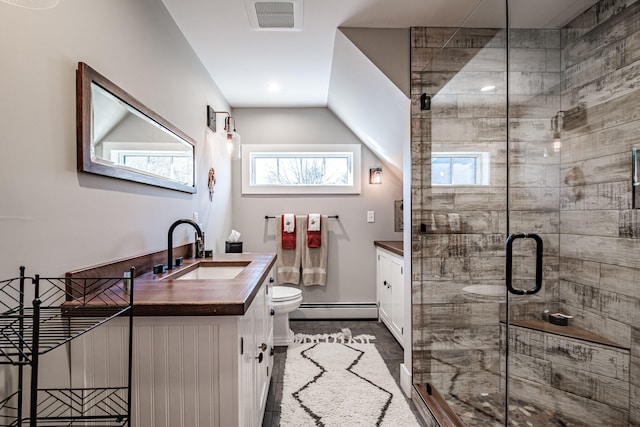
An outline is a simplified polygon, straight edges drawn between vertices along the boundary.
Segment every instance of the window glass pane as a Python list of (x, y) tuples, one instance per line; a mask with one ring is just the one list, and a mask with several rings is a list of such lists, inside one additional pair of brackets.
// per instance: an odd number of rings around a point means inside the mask
[(330, 156), (317, 155), (301, 156), (289, 155), (284, 153), (279, 156), (270, 157), (254, 156), (253, 167), (253, 185), (348, 185), (352, 180), (349, 166), (351, 161), (349, 155)]
[(148, 156), (132, 155), (124, 155), (120, 163), (127, 166), (144, 171), (147, 171)]
[(148, 156), (149, 162), (147, 171), (154, 174), (158, 174), (158, 175), (162, 173), (162, 171), (170, 170), (171, 166), (171, 160), (172, 160), (170, 156)]
[(325, 182), (335, 185), (347, 185), (351, 184), (349, 170), (349, 159), (345, 157), (336, 157), (332, 158), (326, 158), (325, 161), (326, 165), (325, 176)]
[(258, 157), (254, 159), (253, 176), (253, 181), (254, 185), (272, 185), (278, 183), (278, 165), (277, 158), (269, 157)]
[(243, 146), (242, 175), (242, 194), (359, 194), (361, 186), (361, 169), (360, 164), (361, 160), (360, 145), (354, 144), (318, 144), (304, 145), (300, 151), (288, 151), (290, 146), (274, 144), (256, 145), (245, 145)]
[(191, 157), (182, 153), (168, 152), (160, 154), (155, 153), (151, 156), (148, 152), (132, 150), (112, 150), (112, 160), (119, 164), (140, 170), (148, 173), (166, 177), (179, 182), (190, 183), (192, 175), (193, 163)]
[(182, 156), (178, 157), (173, 157), (171, 172), (172, 177), (177, 180), (181, 182), (189, 183), (189, 181), (193, 175), (192, 170), (193, 162), (191, 157)]
[(278, 158), (278, 169), (277, 184), (282, 185), (299, 185), (302, 181), (302, 174), (300, 160), (299, 158), (283, 158)]
[(453, 159), (453, 170), (452, 175), (453, 179), (453, 183), (459, 185), (472, 185), (477, 183), (476, 178), (476, 167), (477, 159), (470, 157), (457, 157)]
[(444, 185), (451, 184), (452, 182), (451, 157), (433, 157), (431, 166), (432, 170), (432, 185)]

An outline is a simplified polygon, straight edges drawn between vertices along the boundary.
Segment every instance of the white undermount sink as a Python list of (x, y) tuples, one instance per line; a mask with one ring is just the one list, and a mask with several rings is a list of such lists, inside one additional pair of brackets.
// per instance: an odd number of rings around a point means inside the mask
[(200, 280), (223, 279), (233, 279), (244, 270), (245, 266), (230, 266), (220, 265), (218, 266), (202, 266), (178, 276), (173, 279), (178, 280)]

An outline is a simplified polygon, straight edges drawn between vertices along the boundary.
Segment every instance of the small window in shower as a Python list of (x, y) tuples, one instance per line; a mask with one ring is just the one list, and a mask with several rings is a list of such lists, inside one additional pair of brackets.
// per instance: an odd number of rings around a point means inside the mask
[(489, 185), (489, 152), (432, 152), (431, 167), (432, 185)]

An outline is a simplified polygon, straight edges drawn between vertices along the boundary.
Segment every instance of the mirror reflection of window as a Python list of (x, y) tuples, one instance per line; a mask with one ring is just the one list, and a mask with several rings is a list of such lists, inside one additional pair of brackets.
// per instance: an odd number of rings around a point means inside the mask
[(96, 84), (92, 84), (93, 110), (93, 133), (92, 154), (95, 161), (127, 169), (189, 185), (193, 184), (193, 146), (147, 118), (146, 116), (122, 101)]
[(113, 150), (111, 153), (111, 160), (118, 165), (135, 169), (151, 174), (165, 177), (181, 183), (190, 184), (193, 175), (191, 156), (190, 152), (174, 152), (170, 151), (158, 152), (149, 152), (133, 150)]

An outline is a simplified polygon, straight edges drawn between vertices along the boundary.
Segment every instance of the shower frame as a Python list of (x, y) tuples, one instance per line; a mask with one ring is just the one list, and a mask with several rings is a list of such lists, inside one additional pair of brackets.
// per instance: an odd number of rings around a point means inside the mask
[[(609, 325), (597, 324), (600, 313), (590, 313), (574, 291), (591, 291), (572, 282), (577, 269), (587, 269), (593, 261), (561, 248), (561, 215), (572, 218), (589, 177), (583, 177), (575, 164), (577, 142), (589, 131), (583, 108), (569, 87), (577, 71), (566, 67), (580, 51), (586, 16), (601, 16), (593, 32), (616, 25), (606, 20), (625, 20), (624, 15), (640, 16), (637, 5), (624, 12), (603, 16), (605, 2), (600, 2), (562, 29), (509, 29), (506, 17), (499, 28), (412, 28), (412, 236), (413, 382), (420, 390), (442, 395), (455, 416), (463, 409), (478, 411), (474, 394), (487, 394), (491, 408), (486, 415), (498, 424), (509, 425), (509, 398), (515, 395), (514, 407), (524, 400), (552, 416), (612, 423), (636, 417), (628, 390), (638, 393), (637, 383), (629, 385), (630, 369), (634, 368), (631, 344), (638, 341), (638, 330), (628, 325), (620, 337)], [(436, 152), (489, 152), (490, 185), (440, 186), (432, 184), (431, 160)], [(539, 236), (540, 246), (530, 238), (511, 242), (513, 287), (528, 290), (534, 288), (542, 271), (541, 290), (534, 295), (509, 295), (505, 282), (508, 236), (520, 233)], [(554, 356), (554, 352), (583, 352), (615, 361), (612, 375), (600, 372), (596, 362), (591, 365)], [(571, 329), (547, 330), (545, 314), (564, 310), (576, 315)], [(614, 393), (622, 404), (580, 389), (580, 385), (572, 384), (572, 377)], [(536, 263), (537, 247), (542, 253), (542, 264)], [(423, 109), (425, 94), (430, 100), (430, 109)], [(626, 210), (628, 192), (618, 209)], [(504, 17), (508, 16), (508, 1), (504, 1)], [(580, 223), (570, 226), (574, 235)], [(483, 93), (478, 89), (494, 86)]]

